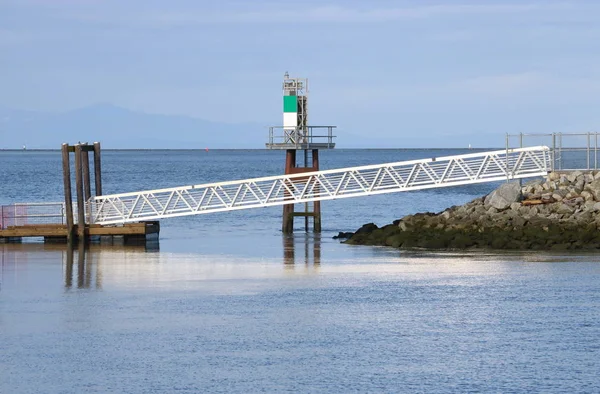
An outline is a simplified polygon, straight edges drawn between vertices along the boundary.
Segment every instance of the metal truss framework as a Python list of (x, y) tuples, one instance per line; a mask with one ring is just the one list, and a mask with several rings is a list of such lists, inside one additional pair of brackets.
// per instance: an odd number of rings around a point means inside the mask
[(347, 168), (208, 184), (99, 196), (90, 200), (88, 210), (92, 224), (113, 224), (165, 218), (281, 205), (296, 203), (327, 200), (424, 189), (462, 185), (546, 175), (551, 163), (550, 148), (543, 146), (503, 150)]

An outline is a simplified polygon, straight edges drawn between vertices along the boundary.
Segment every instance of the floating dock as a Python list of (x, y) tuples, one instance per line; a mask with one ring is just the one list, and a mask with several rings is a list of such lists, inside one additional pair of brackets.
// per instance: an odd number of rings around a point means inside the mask
[[(158, 239), (160, 228), (159, 221), (146, 221), (148, 222), (130, 223), (126, 223), (121, 226), (106, 226), (95, 224), (85, 225), (85, 242), (114, 243), (133, 244), (142, 243), (154, 238)], [(0, 229), (0, 243), (18, 243), (22, 242), (23, 238), (34, 237), (43, 237), (44, 243), (67, 243), (69, 240), (69, 230), (66, 224), (27, 224), (23, 225), (15, 225)], [(78, 241), (78, 230), (77, 225), (74, 225), (74, 241)]]
[[(92, 243), (115, 244), (138, 244), (158, 239), (160, 228), (158, 220), (151, 220), (114, 224), (98, 224), (93, 222), (90, 201), (92, 197), (92, 190), (89, 153), (93, 154), (94, 191), (96, 196), (102, 195), (100, 143), (96, 142), (92, 145), (83, 142), (74, 146), (62, 144), (62, 164), (65, 198), (64, 202), (39, 203), (18, 203), (0, 207), (0, 243), (20, 243), (25, 238), (43, 238), (45, 243)], [(75, 204), (72, 200), (72, 175), (70, 167), (70, 153), (74, 153), (76, 200)]]

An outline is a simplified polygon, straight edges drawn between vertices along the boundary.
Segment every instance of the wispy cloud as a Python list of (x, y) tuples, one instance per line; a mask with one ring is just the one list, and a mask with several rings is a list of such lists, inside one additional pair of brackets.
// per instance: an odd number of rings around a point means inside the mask
[(499, 97), (514, 96), (526, 93), (530, 93), (540, 89), (549, 83), (550, 79), (548, 76), (538, 72), (523, 72), (521, 73), (513, 73), (485, 76), (481, 76), (473, 78), (469, 78), (456, 83), (457, 88), (479, 95), (492, 96)]
[[(275, 23), (284, 24), (329, 23), (361, 23), (366, 24), (416, 20), (440, 17), (460, 17), (478, 15), (487, 15), (491, 16), (534, 13), (565, 10), (574, 7), (567, 3), (515, 3), (453, 4), (443, 3), (431, 5), (396, 7), (385, 7), (369, 6), (357, 7), (336, 5), (314, 6), (286, 6), (278, 4), (250, 6), (246, 3), (234, 9), (225, 7), (208, 10), (202, 7), (178, 8), (176, 4), (167, 8), (163, 7), (144, 7), (142, 11), (128, 6), (127, 3), (115, 4), (108, 8), (96, 5), (92, 0), (82, 4), (87, 4), (91, 7), (79, 7), (75, 10), (66, 8), (59, 15), (64, 18), (101, 22), (128, 23), (139, 26), (156, 27), (223, 24), (224, 23), (237, 24), (241, 23), (248, 24)], [(120, 12), (115, 12), (117, 7)]]
[(53, 40), (66, 37), (64, 36), (66, 35), (55, 32), (45, 32), (24, 30), (12, 29), (0, 29), (0, 47), (6, 47), (27, 45), (27, 44)]

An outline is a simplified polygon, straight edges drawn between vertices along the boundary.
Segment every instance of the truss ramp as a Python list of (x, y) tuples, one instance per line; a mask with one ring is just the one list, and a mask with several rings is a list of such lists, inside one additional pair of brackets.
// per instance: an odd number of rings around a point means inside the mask
[(552, 162), (550, 149), (545, 146), (532, 147), (484, 152), (460, 155), (320, 171), (290, 175), (284, 175), (250, 179), (99, 196), (89, 201), (88, 212), (92, 223), (105, 225), (201, 214), (343, 198), (489, 182), (546, 175)]

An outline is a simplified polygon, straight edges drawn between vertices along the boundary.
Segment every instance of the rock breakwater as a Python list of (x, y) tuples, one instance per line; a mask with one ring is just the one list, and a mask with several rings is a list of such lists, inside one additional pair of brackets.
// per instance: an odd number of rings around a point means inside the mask
[(353, 234), (339, 234), (348, 238), (345, 242), (351, 244), (391, 246), (397, 248), (455, 249), (480, 248), (502, 249), (569, 250), (600, 250), (600, 171), (575, 171), (567, 173), (551, 172), (546, 178), (527, 182), (522, 186), (517, 182), (505, 183), (488, 195), (474, 200), (461, 206), (454, 206), (438, 213), (421, 213), (404, 217), (380, 228), (372, 223), (366, 224)]

